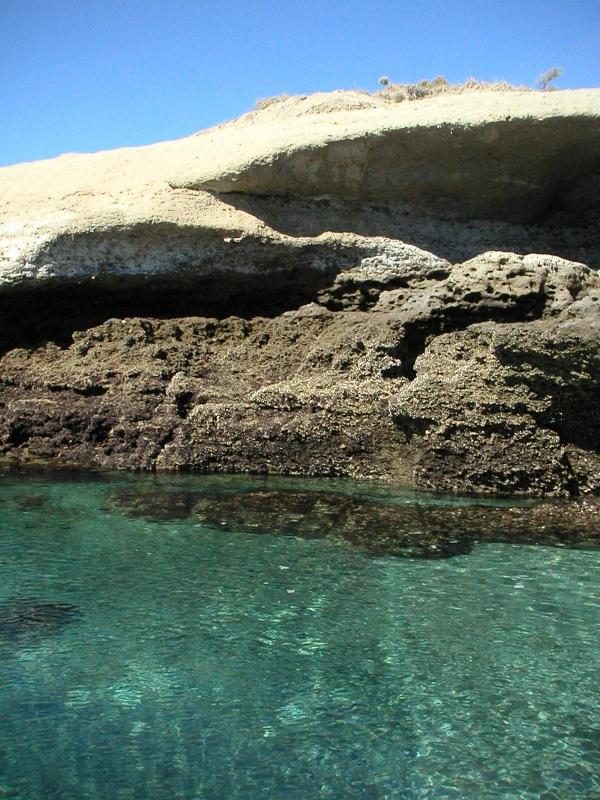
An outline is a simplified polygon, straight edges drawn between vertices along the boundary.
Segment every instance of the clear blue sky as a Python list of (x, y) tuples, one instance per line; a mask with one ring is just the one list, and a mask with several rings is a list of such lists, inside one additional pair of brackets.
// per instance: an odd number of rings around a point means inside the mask
[(386, 73), (394, 81), (412, 81), (441, 74), (456, 82), (471, 76), (489, 80), (500, 78), (533, 86), (539, 73), (554, 66), (565, 68), (556, 88), (600, 87), (600, 3), (596, 0), (484, 0), (460, 2), (437, 0), (346, 2), (339, 0), (228, 0), (0, 0), (0, 97), (2, 113), (0, 128), (0, 165), (42, 158), (65, 152), (97, 150), (179, 137), (249, 110), (258, 98), (285, 92), (291, 94), (354, 87), (376, 90), (378, 77)]

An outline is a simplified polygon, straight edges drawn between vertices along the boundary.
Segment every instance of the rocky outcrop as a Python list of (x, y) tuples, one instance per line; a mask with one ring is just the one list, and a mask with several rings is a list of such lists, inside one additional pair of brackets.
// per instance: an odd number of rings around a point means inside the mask
[[(478, 95), (476, 108), (457, 95), (396, 107), (374, 103), (318, 113), (316, 101), (301, 115), (297, 100), (179, 142), (90, 156), (74, 156), (0, 171), (3, 202), (0, 211), (0, 455), (18, 461), (50, 461), (84, 466), (373, 477), (447, 491), (567, 496), (600, 491), (599, 341), (600, 257), (594, 175), (599, 163), (597, 91), (538, 94)], [(542, 216), (542, 225), (523, 224)]]
[[(329, 260), (340, 270), (335, 254), (349, 243), (339, 232), (361, 233), (370, 216), (366, 203), (388, 210), (384, 236), (406, 240), (407, 216), (429, 214), (439, 218), (524, 223), (549, 220), (557, 213), (579, 224), (583, 213), (596, 220), (600, 163), (600, 90), (581, 90), (549, 93), (496, 92), (443, 96), (404, 105), (347, 93), (323, 108), (325, 95), (304, 103), (297, 98), (183, 140), (89, 155), (70, 154), (52, 160), (6, 168), (0, 172), (0, 288), (91, 282), (93, 286), (139, 283), (142, 279), (168, 277), (171, 282), (253, 276), (259, 281), (299, 262), (306, 277)], [(290, 225), (319, 226), (323, 198), (329, 205), (327, 224), (317, 233), (334, 232), (318, 241), (290, 239), (285, 229)], [(276, 208), (262, 214), (260, 198), (276, 197)], [(438, 237), (440, 248), (456, 237), (456, 228)], [(289, 198), (317, 202), (316, 206), (291, 203)], [(485, 229), (481, 228), (466, 236), (476, 241)], [(577, 237), (563, 247), (577, 247)], [(258, 208), (247, 200), (259, 199)]]
[(109, 467), (184, 469), (389, 478), (435, 489), (566, 495), (600, 486), (598, 391), (600, 374), (598, 276), (582, 265), (554, 258), (493, 253), (455, 267), (422, 253), (410, 251), (393, 266), (374, 257), (355, 270), (340, 274), (317, 302), (271, 318), (114, 319), (76, 335), (68, 349), (50, 343), (36, 350), (14, 349), (3, 357), (0, 447), (8, 454)]

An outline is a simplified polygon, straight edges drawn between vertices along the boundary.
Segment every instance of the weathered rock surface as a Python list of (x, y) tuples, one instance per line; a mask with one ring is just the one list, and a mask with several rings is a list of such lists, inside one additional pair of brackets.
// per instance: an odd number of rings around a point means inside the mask
[[(366, 216), (355, 205), (377, 203), (394, 211), (393, 238), (402, 238), (406, 210), (469, 221), (482, 219), (521, 223), (542, 220), (558, 211), (565, 217), (572, 208), (578, 223), (583, 212), (597, 219), (597, 177), (600, 173), (600, 89), (549, 93), (517, 92), (454, 95), (403, 105), (341, 92), (338, 102), (322, 107), (327, 95), (304, 104), (294, 97), (275, 110), (268, 109), (179, 141), (86, 155), (70, 154), (56, 159), (0, 169), (0, 288), (95, 280), (95, 285), (138, 281), (143, 277), (168, 276), (171, 280), (235, 275), (264, 277), (280, 270), (283, 258), (290, 267), (300, 258), (307, 276), (350, 244), (347, 238), (334, 233), (317, 242), (297, 241), (244, 205), (244, 197), (277, 196), (283, 206), (278, 217), (297, 217), (297, 211), (286, 214), (286, 198), (330, 198), (342, 204), (328, 214), (339, 219)], [(343, 230), (361, 234), (359, 219)], [(319, 220), (318, 207), (307, 214)], [(329, 225), (318, 232), (339, 230)]]
[(564, 496), (600, 492), (600, 280), (596, 271), (600, 258), (596, 174), (600, 174), (600, 91), (540, 93), (440, 98), (396, 107), (346, 96), (349, 111), (316, 98), (304, 107), (297, 99), (179, 142), (88, 156), (72, 156), (0, 171), (0, 457), (102, 467), (376, 477), (441, 490)]
[[(568, 495), (600, 486), (600, 420), (598, 401), (600, 369), (598, 275), (582, 265), (546, 257), (491, 253), (457, 267), (419, 254), (392, 267), (374, 260), (354, 272), (341, 274), (321, 301), (272, 318), (115, 319), (76, 335), (69, 349), (50, 344), (34, 350), (14, 349), (3, 357), (0, 444), (3, 453), (109, 467), (189, 469), (390, 478), (434, 488), (515, 493)], [(345, 311), (324, 307), (347, 303)]]
[(557, 95), (513, 91), (500, 99), (492, 93), (438, 97), (416, 105), (385, 106), (349, 112), (339, 122), (336, 114), (313, 115), (309, 126), (305, 117), (283, 117), (284, 130), (278, 130), (276, 121), (271, 124), (275, 132), (268, 148), (261, 145), (265, 139), (253, 135), (258, 115), (225, 130), (227, 136), (237, 136), (239, 127), (248, 128), (251, 154), (231, 147), (229, 158), (197, 172), (197, 177), (177, 179), (177, 185), (220, 193), (241, 192), (256, 195), (288, 195), (400, 202), (450, 217), (495, 219), (530, 223), (550, 211), (560, 196), (564, 210), (585, 193), (587, 206), (596, 199), (588, 187), (589, 175), (600, 172), (600, 117), (598, 95), (592, 90)]

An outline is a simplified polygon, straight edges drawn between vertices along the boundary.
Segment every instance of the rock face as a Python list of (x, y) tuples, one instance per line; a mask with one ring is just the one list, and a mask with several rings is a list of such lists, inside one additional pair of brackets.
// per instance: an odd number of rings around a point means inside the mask
[(352, 114), (341, 132), (331, 125), (333, 115), (319, 115), (311, 126), (303, 126), (303, 136), (297, 136), (298, 119), (287, 119), (288, 135), (278, 134), (260, 154), (233, 151), (226, 163), (218, 162), (207, 171), (177, 182), (182, 186), (224, 193), (240, 192), (258, 195), (287, 195), (401, 202), (450, 217), (496, 219), (514, 222), (538, 221), (551, 208), (586, 193), (590, 174), (600, 171), (600, 124), (597, 93), (572, 93), (569, 109), (561, 103), (565, 95), (512, 93), (506, 107), (495, 95), (439, 97), (414, 107), (408, 104), (390, 109), (389, 105)]
[[(493, 220), (503, 223), (545, 222), (557, 214), (579, 224), (582, 214), (597, 219), (600, 172), (600, 89), (544, 93), (495, 92), (445, 96), (403, 105), (350, 92), (295, 99), (179, 141), (89, 155), (69, 154), (53, 160), (4, 168), (0, 174), (0, 285), (4, 288), (91, 281), (94, 287), (162, 276), (189, 284), (216, 277), (262, 280), (296, 265), (305, 275), (344, 266), (338, 255), (354, 248), (356, 235), (383, 226), (382, 235), (405, 240), (410, 215), (427, 213), (448, 220)], [(299, 236), (290, 229), (321, 222), (326, 223), (317, 233), (334, 232), (323, 239)], [(517, 232), (499, 228), (487, 237), (505, 236), (502, 248), (490, 241), (486, 249), (504, 249)], [(457, 237), (456, 228), (437, 233), (441, 248)], [(270, 212), (259, 206), (262, 199), (275, 197), (279, 201)], [(375, 219), (369, 203), (385, 209), (387, 220)], [(461, 237), (477, 240), (487, 229), (461, 232)], [(561, 247), (577, 247), (567, 238)]]
[(371, 97), (338, 94), (291, 100), (180, 142), (86, 156), (73, 156), (0, 170), (0, 456), (107, 467), (376, 477), (441, 490), (566, 496), (600, 491), (600, 248), (597, 177), (600, 173), (600, 90), (442, 97), (393, 107)]

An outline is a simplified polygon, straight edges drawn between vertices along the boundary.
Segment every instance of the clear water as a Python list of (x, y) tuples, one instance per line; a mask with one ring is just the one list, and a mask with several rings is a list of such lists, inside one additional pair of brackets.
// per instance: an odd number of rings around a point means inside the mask
[[(474, 544), (470, 552), (439, 560), (373, 555), (342, 539), (269, 534), (250, 528), (199, 521), (185, 504), (185, 491), (241, 493), (253, 485), (249, 479), (121, 477), (106, 479), (3, 478), (0, 482), (0, 798), (43, 799), (132, 798), (155, 800), (242, 798), (476, 798), (586, 799), (600, 798), (600, 704), (599, 687), (600, 561), (597, 551), (513, 544)], [(180, 492), (175, 518), (151, 521), (114, 504), (115, 491), (163, 491)], [(446, 501), (380, 489), (377, 498), (398, 507)], [(303, 483), (303, 489), (349, 492), (357, 487), (329, 482)], [(36, 604), (37, 612), (27, 616), (22, 607)], [(280, 483), (262, 482), (276, 492)], [(68, 615), (66, 603), (79, 610)]]

